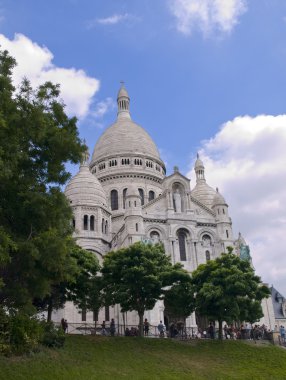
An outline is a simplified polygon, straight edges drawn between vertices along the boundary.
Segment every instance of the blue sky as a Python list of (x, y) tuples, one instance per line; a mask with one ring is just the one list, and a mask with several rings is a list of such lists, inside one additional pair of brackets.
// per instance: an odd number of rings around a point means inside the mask
[(124, 80), (131, 99), (131, 117), (146, 129), (157, 143), (170, 175), (174, 165), (178, 165), (182, 173), (192, 178), (191, 187), (195, 184), (192, 168), (197, 150), (205, 161), (207, 179), (210, 185), (219, 187), (229, 204), (235, 233), (240, 230), (250, 245), (255, 267), (264, 280), (279, 287), (286, 294), (286, 148), (286, 93), (286, 1), (282, 0), (83, 0), (34, 1), (21, 0), (1, 0), (0, 5), (0, 44), (14, 55), (19, 63), (15, 77), (15, 84), (25, 74), (35, 86), (48, 79), (61, 83), (65, 102), (70, 115), (76, 114), (79, 118), (80, 136), (85, 138), (92, 152), (96, 139), (116, 117), (116, 98), (120, 80)]

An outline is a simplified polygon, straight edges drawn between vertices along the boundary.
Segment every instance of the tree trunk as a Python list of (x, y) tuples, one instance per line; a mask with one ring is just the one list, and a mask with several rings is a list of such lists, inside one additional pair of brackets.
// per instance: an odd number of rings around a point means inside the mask
[(223, 321), (221, 320), (217, 321), (219, 322), (219, 340), (223, 340), (223, 334), (222, 325)]
[(141, 336), (142, 338), (143, 334), (143, 320), (144, 312), (139, 312), (138, 310), (139, 320), (139, 336)]
[(52, 317), (53, 305), (52, 299), (51, 298), (48, 304), (47, 315), (47, 322), (51, 322)]

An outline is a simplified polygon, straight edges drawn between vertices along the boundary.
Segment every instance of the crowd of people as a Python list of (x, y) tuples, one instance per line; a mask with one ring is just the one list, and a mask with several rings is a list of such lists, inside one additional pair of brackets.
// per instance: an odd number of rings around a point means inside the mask
[[(232, 324), (228, 325), (226, 323), (223, 327), (223, 335), (224, 339), (245, 339), (254, 340), (265, 339), (269, 339), (269, 335), (273, 332), (264, 325), (257, 325), (259, 324), (252, 325), (249, 323), (245, 323), (238, 326)], [(197, 334), (197, 338), (209, 338), (213, 339), (216, 337), (217, 331), (212, 323), (210, 323), (209, 327), (203, 331), (199, 329)]]
[[(186, 329), (183, 322), (170, 323), (168, 330), (162, 321), (156, 326), (151, 326), (146, 317), (143, 323), (143, 332), (144, 336), (154, 336), (175, 338), (178, 337), (185, 337), (199, 339), (207, 338), (214, 339), (218, 337), (218, 331), (212, 321), (206, 329)], [(270, 338), (272, 331), (263, 325), (246, 323), (239, 326), (232, 324), (223, 326), (223, 339), (247, 339), (251, 340), (268, 339)], [(102, 322), (100, 330), (101, 335), (105, 336), (109, 335), (114, 337), (116, 334), (116, 326), (113, 317), (107, 327), (105, 321)], [(139, 336), (139, 326), (126, 326), (124, 332), (124, 336)], [(286, 344), (286, 330), (284, 326), (278, 327), (276, 325), (274, 331), (280, 332), (281, 343)], [(68, 333), (68, 323), (66, 319), (62, 318), (61, 322), (61, 326), (64, 332)], [(121, 335), (122, 331), (117, 330), (117, 334)], [(151, 334), (150, 332), (150, 328), (152, 328)]]

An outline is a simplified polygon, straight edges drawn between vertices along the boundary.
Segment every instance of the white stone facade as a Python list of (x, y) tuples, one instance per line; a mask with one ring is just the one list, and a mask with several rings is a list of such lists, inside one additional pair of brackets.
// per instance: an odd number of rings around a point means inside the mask
[[(166, 170), (155, 143), (144, 129), (132, 121), (129, 110), (129, 95), (123, 86), (118, 93), (118, 111), (117, 120), (102, 135), (96, 144), (89, 167), (87, 157), (81, 166), (79, 173), (72, 178), (66, 189), (66, 194), (74, 211), (75, 236), (79, 245), (94, 252), (101, 262), (106, 253), (145, 239), (160, 241), (164, 244), (166, 253), (171, 256), (173, 263), (180, 262), (189, 273), (196, 269), (199, 264), (218, 257), (229, 246), (236, 247), (232, 231), (232, 221), (228, 214), (228, 205), (219, 192), (210, 187), (206, 182), (203, 161), (198, 157), (195, 165), (196, 183), (194, 187), (190, 187), (190, 180), (183, 176), (176, 167), (173, 174), (166, 176)], [(115, 318), (116, 323), (138, 324), (136, 313), (128, 313), (123, 316), (118, 306), (109, 309), (109, 318)], [(146, 317), (152, 325), (157, 325), (164, 317), (164, 304), (159, 300), (153, 310), (146, 312)], [(81, 313), (72, 311), (70, 306), (61, 314), (71, 322), (82, 322)], [(196, 316), (192, 315), (187, 321), (188, 326), (196, 326)], [(99, 323), (108, 316), (103, 309), (98, 318)], [(87, 313), (86, 320), (92, 322), (92, 313)]]

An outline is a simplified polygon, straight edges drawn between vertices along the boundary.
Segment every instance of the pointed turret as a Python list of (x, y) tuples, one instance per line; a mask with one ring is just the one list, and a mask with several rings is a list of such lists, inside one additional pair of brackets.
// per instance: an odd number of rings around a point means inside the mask
[(205, 169), (202, 161), (199, 157), (199, 153), (197, 153), (197, 158), (195, 164), (195, 166), (196, 180), (197, 184), (199, 182), (205, 181), (204, 169)]
[(205, 174), (205, 170), (204, 165), (202, 160), (200, 158), (198, 153), (194, 168), (196, 175), (196, 184), (194, 188), (191, 192), (191, 195), (198, 200), (211, 209), (213, 202), (214, 196), (216, 195), (216, 191), (206, 183)]
[(124, 82), (121, 82), (121, 87), (118, 93), (117, 100), (118, 107), (118, 111), (117, 115), (118, 119), (125, 118), (131, 119), (130, 112), (129, 108), (130, 100), (128, 93), (124, 85)]
[(137, 184), (131, 183), (128, 188), (126, 196), (125, 207), (125, 213), (124, 217), (125, 223), (126, 241), (128, 241), (128, 245), (141, 240), (141, 237), (144, 236), (144, 229), (142, 211), (142, 201), (138, 189)]

